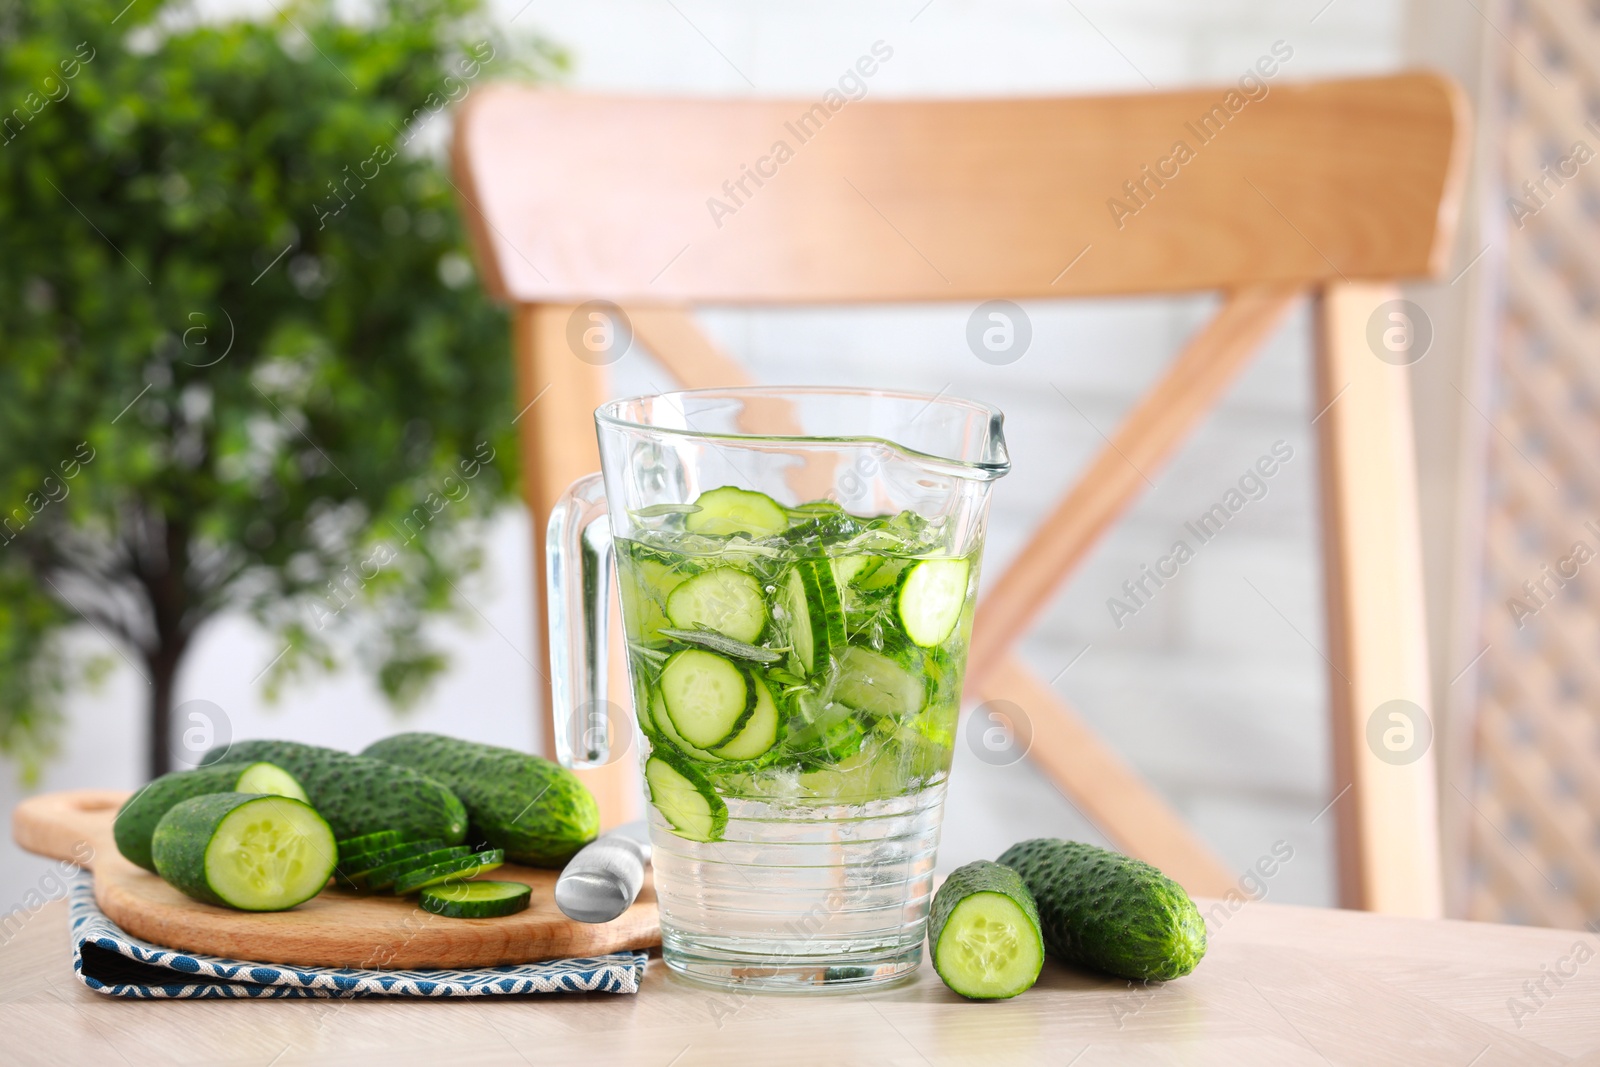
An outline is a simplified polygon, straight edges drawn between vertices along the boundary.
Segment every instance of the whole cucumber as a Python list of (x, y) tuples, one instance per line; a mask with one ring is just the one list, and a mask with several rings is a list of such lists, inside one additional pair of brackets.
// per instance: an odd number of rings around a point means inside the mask
[(305, 791), (287, 771), (269, 762), (228, 762), (162, 775), (136, 793), (120, 809), (113, 823), (114, 840), (120, 853), (131, 862), (152, 872), (156, 871), (152, 851), (152, 837), (161, 818), (175, 805), (192, 797), (215, 793), (234, 792), (285, 795), (304, 801), (307, 797)]
[(415, 732), (391, 736), (365, 748), (363, 755), (413, 769), (447, 784), (461, 798), (470, 819), (472, 841), (503, 850), (507, 861), (529, 866), (559, 867), (599, 833), (599, 811), (594, 797), (572, 772), (548, 760), (508, 748), (467, 741), (436, 734)]
[(1016, 844), (1001, 855), (998, 862), (1017, 871), (1035, 898), (1042, 923), (1045, 946), (1053, 957), (1133, 980), (1170, 980), (1190, 973), (1206, 952), (1205, 922), (1185, 890), (1150, 864), (1085, 843), (1055, 839), (1035, 839)]
[(288, 770), (299, 780), (312, 804), (327, 821), (340, 841), (384, 830), (399, 831), (405, 839), (439, 839), (454, 846), (466, 837), (467, 819), (462, 803), (446, 784), (409, 768), (338, 750), (288, 741), (254, 740), (236, 743), (215, 753), (216, 758), (270, 761)]

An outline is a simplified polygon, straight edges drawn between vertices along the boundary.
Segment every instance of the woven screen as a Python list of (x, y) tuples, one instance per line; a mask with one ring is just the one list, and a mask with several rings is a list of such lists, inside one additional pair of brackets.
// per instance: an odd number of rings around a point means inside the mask
[(1492, 39), (1498, 66), (1500, 190), (1491, 209), (1502, 210), (1504, 297), (1491, 355), (1483, 552), (1479, 685), (1473, 731), (1472, 807), (1457, 872), (1467, 890), (1459, 896), (1469, 918), (1577, 928), (1600, 918), (1600, 4), (1578, 0), (1525, 0), (1504, 10), (1504, 37)]

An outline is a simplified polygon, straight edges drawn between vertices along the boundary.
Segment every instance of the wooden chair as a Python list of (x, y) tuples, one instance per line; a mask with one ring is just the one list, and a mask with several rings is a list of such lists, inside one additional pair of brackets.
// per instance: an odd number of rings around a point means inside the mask
[[(477, 90), (457, 118), (455, 177), (488, 290), (514, 305), (526, 495), (537, 532), (568, 482), (598, 466), (591, 412), (604, 398), (603, 372), (569, 348), (568, 319), (581, 302), (603, 298), (626, 309), (637, 340), (687, 388), (741, 383), (748, 376), (696, 327), (694, 305), (1023, 300), (1221, 289), (1223, 307), (1189, 342), (981, 601), (969, 668), (969, 698), (1014, 700), (1033, 718), (1032, 757), (1121, 848), (1163, 866), (1195, 893), (1223, 895), (1237, 880), (1179, 818), (1011, 649), (1065, 578), (1176, 448), (1302, 296), (1317, 301), (1317, 363), (1336, 795), (1342, 903), (1394, 913), (1437, 915), (1440, 895), (1434, 775), (1430, 757), (1401, 768), (1376, 759), (1365, 744), (1367, 715), (1393, 697), (1430, 706), (1406, 369), (1378, 360), (1367, 342), (1368, 320), (1397, 278), (1437, 274), (1447, 259), (1462, 182), (1467, 110), (1454, 84), (1430, 74), (1276, 86), (1254, 102), (1223, 89), (1094, 98), (846, 103), (832, 111), (811, 101), (616, 99), (498, 85)], [(590, 776), (614, 821), (631, 761)], [(543, 551), (537, 551), (536, 599), (543, 605)], [(1176, 140), (1186, 141), (1193, 158), (1174, 160)]]

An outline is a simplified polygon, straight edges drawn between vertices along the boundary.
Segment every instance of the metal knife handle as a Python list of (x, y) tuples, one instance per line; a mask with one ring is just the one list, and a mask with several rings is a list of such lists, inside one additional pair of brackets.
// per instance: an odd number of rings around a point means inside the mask
[(618, 917), (632, 905), (642, 888), (646, 866), (651, 859), (645, 824), (640, 821), (619, 828), (584, 847), (566, 865), (556, 883), (555, 898), (559, 909), (570, 918), (583, 923), (604, 923)]

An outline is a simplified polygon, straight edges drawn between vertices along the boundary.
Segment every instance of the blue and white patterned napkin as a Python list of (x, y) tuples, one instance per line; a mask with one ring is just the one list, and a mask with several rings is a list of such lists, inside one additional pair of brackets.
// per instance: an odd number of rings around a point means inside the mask
[(92, 874), (80, 873), (72, 882), (69, 898), (74, 973), (91, 990), (110, 996), (140, 999), (296, 998), (347, 998), (373, 996), (448, 998), (568, 992), (637, 993), (645, 969), (648, 953), (634, 950), (599, 956), (465, 970), (439, 969), (397, 970), (341, 969), (254, 963), (174, 951), (131, 937), (103, 914), (94, 900)]

